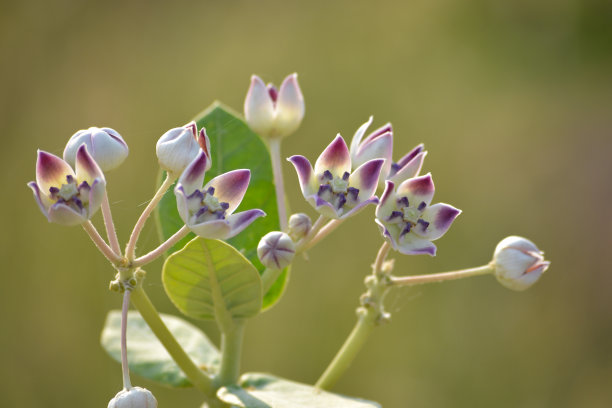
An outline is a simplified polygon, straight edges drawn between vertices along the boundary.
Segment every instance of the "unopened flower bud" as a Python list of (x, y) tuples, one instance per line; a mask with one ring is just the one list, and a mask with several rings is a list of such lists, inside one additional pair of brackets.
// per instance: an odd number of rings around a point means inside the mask
[(126, 389), (121, 390), (108, 404), (108, 408), (157, 408), (157, 401), (151, 392), (146, 389), (139, 387), (133, 387), (128, 390)]
[(311, 228), (312, 224), (310, 217), (306, 214), (302, 213), (297, 213), (290, 216), (288, 223), (288, 233), (291, 238), (296, 242), (306, 236), (309, 232)]
[(510, 289), (521, 291), (526, 289), (535, 283), (547, 269), (550, 262), (543, 259), (543, 252), (539, 250), (535, 244), (528, 239), (516, 236), (509, 236), (501, 241), (496, 247), (493, 259), (493, 264), (495, 268), (495, 276), (501, 284)]
[(78, 148), (83, 144), (87, 145), (87, 149), (102, 171), (108, 171), (117, 168), (125, 160), (128, 155), (129, 150), (127, 145), (121, 136), (114, 130), (110, 128), (104, 128), (90, 127), (89, 129), (77, 131), (70, 139), (65, 148), (63, 155), (64, 160), (74, 167)]
[(194, 121), (187, 125), (169, 130), (163, 135), (159, 139), (156, 146), (156, 152), (161, 168), (177, 176), (181, 174), (185, 169), (196, 157), (202, 148), (207, 156), (206, 169), (210, 168), (211, 162), (208, 148), (209, 144), (207, 139), (206, 133), (202, 132), (198, 136), (197, 127)]
[(288, 234), (278, 231), (274, 231), (265, 235), (260, 241), (257, 250), (258, 256), (260, 260), (265, 267), (276, 269), (283, 269), (291, 263), (295, 254), (295, 245)]

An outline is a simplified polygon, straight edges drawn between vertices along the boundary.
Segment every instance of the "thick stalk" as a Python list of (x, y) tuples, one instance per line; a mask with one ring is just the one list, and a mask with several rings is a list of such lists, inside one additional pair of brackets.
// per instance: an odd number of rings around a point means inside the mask
[(300, 249), (301, 252), (305, 251), (311, 248), (333, 231), (344, 221), (335, 219), (330, 221), (321, 228), (317, 232), (309, 241), (305, 242), (303, 246)]
[(124, 293), (122, 307), (121, 334), (121, 359), (123, 379), (123, 388), (129, 391), (132, 387), (129, 374), (129, 369), (127, 353), (127, 323), (131, 289), (126, 289)]
[(396, 286), (409, 286), (437, 282), (441, 282), (449, 280), (453, 280), (476, 276), (489, 274), (494, 272), (494, 267), (490, 264), (477, 267), (454, 271), (426, 275), (422, 275), (399, 277), (391, 277), (391, 285)]
[(287, 213), (285, 203), (285, 192), (284, 185), (281, 162), (280, 143), (281, 139), (277, 138), (275, 139), (271, 139), (269, 143), (274, 181), (277, 203), (280, 227), (283, 232), (287, 229)]
[(215, 381), (215, 386), (220, 387), (237, 383), (240, 372), (240, 368), (242, 345), (244, 334), (244, 328), (245, 324), (244, 320), (235, 320), (232, 328), (222, 332), (221, 343), (221, 348), (222, 356), (220, 369)]
[(111, 248), (115, 254), (121, 256), (121, 251), (111, 212), (107, 191), (105, 190), (102, 204), (101, 206), (103, 218), (108, 239)]
[(167, 190), (174, 182), (176, 178), (168, 174), (167, 174), (165, 179), (141, 215), (134, 227), (127, 245), (125, 254), (129, 261), (133, 261), (135, 256), (135, 248), (140, 234), (147, 220)]
[(215, 395), (211, 380), (191, 359), (180, 345), (161, 319), (159, 314), (151, 302), (143, 288), (139, 284), (132, 292), (131, 299), (132, 303), (140, 313), (142, 317), (182, 371), (187, 376), (194, 386), (213, 399)]
[(90, 221), (85, 221), (82, 225), (84, 229), (88, 234), (96, 246), (109, 261), (114, 264), (118, 265), (122, 262), (122, 258), (118, 255), (113, 252), (113, 251), (104, 240), (99, 233), (95, 227)]
[(297, 244), (296, 249), (296, 253), (300, 253), (311, 247), (310, 243), (316, 236), (320, 230), (321, 230), (328, 218), (322, 215), (320, 215), (312, 226), (310, 230), (307, 235), (300, 240)]
[(262, 284), (262, 293), (265, 295), (279, 277), (283, 271), (283, 269), (271, 268), (266, 268), (261, 276)]
[(188, 235), (190, 231), (188, 227), (185, 225), (178, 231), (167, 240), (158, 247), (149, 253), (138, 258), (133, 261), (133, 267), (139, 267), (151, 262), (156, 259), (160, 256), (165, 252), (171, 248), (179, 241), (187, 235)]

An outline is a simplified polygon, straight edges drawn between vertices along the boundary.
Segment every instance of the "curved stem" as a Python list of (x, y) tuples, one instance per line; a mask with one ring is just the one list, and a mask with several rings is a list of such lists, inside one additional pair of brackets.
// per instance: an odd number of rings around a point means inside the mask
[(489, 264), (478, 267), (460, 270), (426, 275), (409, 276), (399, 277), (391, 277), (391, 286), (408, 286), (436, 282), (441, 282), (449, 280), (453, 280), (476, 276), (489, 274), (494, 272), (494, 267), (490, 264)]
[(308, 249), (313, 245), (310, 245), (312, 241), (316, 236), (321, 229), (328, 218), (322, 215), (320, 215), (312, 226), (310, 230), (307, 235), (300, 240), (297, 244), (296, 249), (296, 253), (300, 253)]
[(374, 270), (374, 274), (380, 274), (382, 271), (382, 267), (390, 249), (390, 245), (386, 239), (378, 251), (377, 256), (375, 262), (373, 266)]
[(280, 154), (280, 143), (281, 139), (271, 139), (269, 143), (274, 181), (277, 203), (280, 226), (280, 230), (285, 231), (287, 228), (287, 213), (285, 203), (285, 193)]
[(127, 259), (131, 261), (134, 260), (135, 254), (135, 248), (140, 234), (148, 218), (170, 186), (174, 183), (176, 177), (171, 176), (170, 174), (166, 174), (166, 177), (162, 184), (157, 191), (137, 221), (132, 232), (126, 248), (126, 252), (125, 252)]
[(240, 373), (240, 368), (242, 345), (244, 334), (244, 328), (245, 324), (244, 320), (235, 320), (232, 330), (222, 331), (221, 346), (221, 364), (220, 369), (215, 381), (215, 385), (219, 387), (234, 384), (236, 384)]
[(211, 380), (193, 361), (187, 354), (163, 322), (159, 314), (151, 302), (143, 288), (139, 284), (132, 292), (131, 299), (132, 303), (140, 313), (147, 324), (183, 372), (193, 384), (197, 388), (210, 397), (214, 399), (215, 395)]
[(335, 219), (330, 221), (318, 231), (314, 237), (307, 242), (305, 244), (300, 250), (305, 251), (311, 248), (328, 235), (336, 229), (344, 220)]
[(108, 260), (114, 264), (119, 264), (122, 262), (122, 258), (118, 255), (114, 253), (98, 232), (94, 225), (89, 221), (85, 221), (82, 225), (84, 229), (88, 234), (96, 246)]
[(103, 218), (108, 239), (110, 246), (114, 253), (121, 256), (121, 251), (117, 235), (113, 221), (108, 195), (106, 190), (105, 190), (103, 199), (101, 207)]
[(176, 243), (189, 234), (190, 231), (188, 227), (185, 225), (178, 231), (162, 244), (152, 251), (136, 259), (132, 263), (133, 267), (139, 267), (151, 262), (156, 259), (169, 249), (173, 247)]
[(262, 284), (262, 293), (265, 295), (280, 276), (284, 269), (270, 268), (266, 268), (261, 276)]
[(132, 387), (129, 374), (129, 370), (127, 352), (127, 324), (131, 290), (126, 289), (123, 296), (121, 328), (121, 361), (123, 377), (123, 388), (129, 391)]

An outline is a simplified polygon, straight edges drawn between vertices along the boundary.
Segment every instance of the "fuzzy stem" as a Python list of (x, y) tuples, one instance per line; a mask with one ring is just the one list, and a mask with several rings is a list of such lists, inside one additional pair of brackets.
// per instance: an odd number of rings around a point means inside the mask
[(132, 303), (140, 313), (142, 317), (182, 371), (187, 376), (194, 386), (203, 392), (213, 399), (215, 395), (211, 380), (192, 360), (187, 354), (166, 326), (154, 306), (151, 302), (143, 288), (139, 285), (133, 290), (131, 298)]
[(322, 215), (320, 215), (312, 226), (310, 230), (307, 235), (300, 240), (297, 244), (296, 249), (296, 253), (300, 253), (303, 252), (312, 246), (310, 244), (312, 240), (316, 238), (316, 236), (321, 229), (328, 218)]
[(280, 154), (281, 156), (280, 147), (280, 138), (275, 139), (271, 139), (269, 143), (274, 181), (277, 203), (280, 228), (284, 232), (287, 228), (287, 213), (285, 203), (285, 193)]
[(130, 379), (128, 362), (127, 349), (127, 323), (131, 289), (126, 289), (124, 293), (122, 306), (121, 335), (121, 359), (123, 378), (123, 388), (129, 391), (132, 387)]
[(188, 235), (190, 231), (188, 227), (185, 225), (167, 240), (155, 249), (148, 253), (136, 259), (132, 263), (133, 267), (139, 267), (144, 265), (153, 261), (163, 254), (166, 251), (171, 248), (179, 241), (187, 235)]
[(409, 286), (437, 282), (441, 282), (449, 280), (453, 280), (475, 276), (490, 274), (494, 272), (494, 267), (490, 264), (489, 264), (478, 267), (460, 270), (426, 275), (409, 276), (399, 277), (391, 277), (391, 286)]
[(142, 213), (134, 227), (127, 245), (126, 248), (126, 256), (129, 261), (134, 260), (135, 254), (135, 248), (140, 234), (147, 220), (167, 190), (174, 182), (176, 178), (172, 176), (168, 173), (165, 179), (145, 209)]
[(114, 253), (121, 256), (121, 251), (115, 227), (113, 221), (108, 195), (106, 190), (105, 190), (103, 199), (101, 207), (103, 218), (108, 239), (110, 246)]
[(88, 234), (96, 246), (109, 261), (114, 264), (119, 264), (122, 262), (122, 258), (118, 255), (114, 253), (98, 232), (94, 225), (89, 221), (85, 221), (82, 225), (84, 229)]
[(305, 251), (311, 248), (333, 231), (344, 221), (342, 220), (335, 219), (330, 221), (325, 225), (307, 242), (303, 246), (300, 250)]
[(374, 270), (373, 272), (376, 276), (377, 275), (381, 274), (383, 265), (386, 258), (390, 249), (390, 244), (385, 240), (383, 244), (381, 246), (377, 254), (377, 256), (375, 262), (373, 266)]
[(222, 331), (221, 346), (221, 364), (220, 369), (215, 381), (215, 385), (220, 387), (237, 383), (240, 372), (240, 368), (242, 345), (244, 334), (244, 328), (245, 324), (244, 320), (234, 320), (235, 324), (228, 330)]

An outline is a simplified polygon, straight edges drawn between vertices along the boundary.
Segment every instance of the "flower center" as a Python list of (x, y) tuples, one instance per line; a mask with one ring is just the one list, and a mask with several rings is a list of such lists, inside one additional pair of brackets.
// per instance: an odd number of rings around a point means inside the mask
[(345, 171), (342, 177), (335, 176), (327, 169), (320, 177), (320, 181), (321, 183), (317, 195), (322, 199), (333, 205), (338, 211), (344, 207), (353, 208), (358, 202), (359, 189), (349, 186), (349, 181), (350, 173)]
[(400, 235), (401, 239), (415, 227), (419, 228), (419, 232), (425, 232), (430, 224), (421, 218), (424, 211), (427, 205), (425, 202), (421, 202), (416, 206), (411, 206), (408, 197), (402, 197), (396, 200), (396, 210), (392, 211), (389, 217), (387, 218), (387, 222), (393, 224), (397, 224), (401, 230)]
[(49, 187), (49, 197), (57, 203), (61, 203), (67, 205), (79, 213), (82, 213), (89, 201), (90, 186), (85, 180), (79, 185), (73, 176), (67, 174), (66, 179), (66, 183), (61, 185), (59, 188), (55, 187)]
[(220, 202), (218, 198), (214, 196), (215, 188), (210, 186), (207, 191), (195, 190), (191, 195), (187, 197), (187, 202), (191, 217), (191, 223), (196, 224), (212, 220), (225, 219), (226, 211), (229, 207), (228, 202)]

